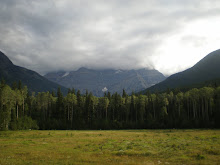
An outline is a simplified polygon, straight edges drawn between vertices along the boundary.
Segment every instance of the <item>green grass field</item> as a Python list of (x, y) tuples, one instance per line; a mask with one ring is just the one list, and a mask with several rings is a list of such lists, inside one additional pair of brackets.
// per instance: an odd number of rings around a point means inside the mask
[(6, 131), (0, 132), (0, 165), (15, 164), (95, 164), (147, 164), (151, 165), (156, 164), (186, 164), (209, 164), (211, 165), (220, 164), (220, 130), (131, 130), (109, 131), (30, 131)]

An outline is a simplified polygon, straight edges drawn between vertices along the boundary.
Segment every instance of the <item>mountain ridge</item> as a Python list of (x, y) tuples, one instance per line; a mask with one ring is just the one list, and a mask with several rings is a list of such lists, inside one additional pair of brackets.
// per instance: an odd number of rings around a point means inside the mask
[(31, 93), (32, 92), (40, 92), (53, 91), (57, 91), (57, 89), (59, 86), (64, 94), (67, 93), (67, 89), (63, 87), (62, 86), (48, 80), (36, 72), (19, 66), (14, 65), (10, 59), (2, 52), (0, 50), (0, 78), (5, 80), (7, 83), (11, 85), (13, 82), (17, 82), (21, 80), (22, 83), (27, 86)]
[(86, 89), (91, 92), (96, 96), (103, 96), (103, 91), (102, 91), (105, 87), (112, 93), (116, 92), (121, 94), (124, 88), (128, 95), (134, 91), (142, 90), (152, 85), (165, 79), (165, 77), (163, 74), (156, 70), (141, 69), (135, 70), (127, 70), (117, 69), (119, 70), (111, 69), (106, 69), (100, 70), (90, 69), (83, 67), (75, 71), (70, 71), (66, 72), (66, 71), (51, 72), (45, 75), (45, 77), (52, 81), (62, 85), (68, 88), (74, 88), (81, 91), (83, 93), (85, 93)]
[(167, 90), (165, 89), (184, 88), (188, 86), (195, 86), (195, 88), (198, 84), (214, 80), (215, 79), (219, 79), (220, 77), (220, 49), (219, 49), (210, 53), (203, 58), (193, 66), (181, 72), (176, 73), (170, 76), (165, 80), (143, 91), (144, 92), (149, 91), (153, 92), (157, 91), (159, 92)]

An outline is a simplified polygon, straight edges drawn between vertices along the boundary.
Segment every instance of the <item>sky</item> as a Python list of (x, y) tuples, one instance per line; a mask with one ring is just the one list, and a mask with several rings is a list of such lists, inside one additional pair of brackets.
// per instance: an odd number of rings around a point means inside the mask
[(220, 48), (220, 0), (111, 0), (28, 0), (0, 0), (0, 51), (4, 52), (12, 61), (16, 65), (22, 66), (35, 71), (43, 75), (49, 72), (63, 70), (67, 71), (76, 70), (81, 67), (86, 67), (92, 69), (137, 69), (141, 68), (156, 69), (166, 75), (169, 75), (184, 70), (192, 66), (209, 53)]

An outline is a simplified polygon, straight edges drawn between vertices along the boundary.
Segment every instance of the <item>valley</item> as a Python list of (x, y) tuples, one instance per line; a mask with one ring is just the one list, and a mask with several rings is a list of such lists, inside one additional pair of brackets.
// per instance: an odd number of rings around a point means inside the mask
[(157, 0), (128, 1), (120, 0), (107, 1), (97, 0), (19, 0), (0, 0), (0, 165), (110, 165), (220, 165), (220, 29), (220, 1), (216, 0), (173, 1)]

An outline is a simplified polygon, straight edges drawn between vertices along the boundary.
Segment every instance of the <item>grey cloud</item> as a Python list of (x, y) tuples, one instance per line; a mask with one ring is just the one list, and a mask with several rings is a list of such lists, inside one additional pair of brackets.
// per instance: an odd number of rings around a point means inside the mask
[(220, 14), (220, 3), (215, 0), (211, 2), (207, 0), (202, 1), (198, 0), (193, 1), (163, 0), (143, 0), (139, 1), (127, 0), (114, 0), (110, 1), (98, 0), (91, 1), (87, 0), (60, 0), (56, 1), (48, 0), (19, 0), (0, 0), (0, 49), (6, 53), (14, 63), (37, 71), (43, 74), (50, 71), (59, 70), (72, 70), (84, 66), (92, 68), (134, 69), (144, 67), (153, 68), (156, 64), (152, 57), (165, 38), (174, 33), (178, 33), (187, 23), (200, 19), (207, 19)]

